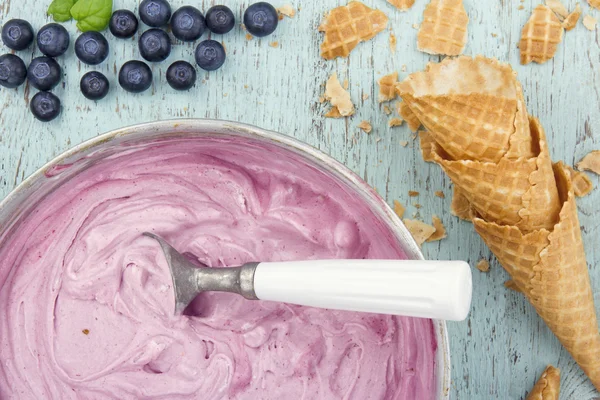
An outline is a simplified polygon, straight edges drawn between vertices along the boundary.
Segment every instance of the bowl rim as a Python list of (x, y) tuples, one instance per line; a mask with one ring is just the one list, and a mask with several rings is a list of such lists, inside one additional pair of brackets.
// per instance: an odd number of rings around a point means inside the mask
[[(343, 164), (324, 152), (309, 144), (281, 133), (238, 122), (214, 119), (190, 118), (186, 119), (171, 119), (135, 124), (115, 129), (86, 140), (57, 155), (22, 181), (0, 202), (0, 223), (3, 217), (2, 212), (38, 182), (47, 177), (47, 172), (57, 166), (63, 165), (70, 159), (122, 138), (128, 139), (137, 135), (146, 136), (151, 133), (158, 135), (178, 137), (187, 136), (194, 133), (194, 131), (215, 134), (245, 136), (255, 139), (265, 140), (283, 146), (287, 150), (292, 150), (297, 154), (325, 167), (327, 171), (345, 180), (351, 187), (360, 191), (372, 205), (377, 206), (386, 224), (391, 228), (410, 259), (424, 259), (422, 252), (401, 220), (381, 196), (359, 176)], [(443, 400), (449, 399), (451, 372), (449, 342), (446, 322), (442, 320), (432, 320), (437, 342), (436, 359), (437, 391), (438, 399)], [(12, 223), (0, 227), (0, 234), (7, 231), (12, 227)], [(0, 236), (0, 242), (4, 239)]]

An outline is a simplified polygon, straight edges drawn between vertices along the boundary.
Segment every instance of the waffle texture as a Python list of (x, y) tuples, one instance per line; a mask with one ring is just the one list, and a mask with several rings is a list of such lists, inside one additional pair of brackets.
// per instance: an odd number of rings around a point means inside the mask
[(523, 28), (519, 45), (520, 51), (520, 58), (521, 64), (529, 64), (530, 62), (543, 63), (551, 59), (554, 55), (563, 37), (564, 29), (560, 21), (556, 15), (548, 6), (542, 5), (538, 5), (533, 11), (532, 15)]
[(549, 364), (526, 398), (526, 400), (559, 400), (560, 388), (560, 370)]
[(467, 40), (467, 31), (469, 19), (463, 4), (462, 0), (431, 0), (424, 10), (423, 21), (420, 27), (417, 38), (417, 46), (419, 50), (431, 54), (454, 55), (462, 54), (464, 50)]

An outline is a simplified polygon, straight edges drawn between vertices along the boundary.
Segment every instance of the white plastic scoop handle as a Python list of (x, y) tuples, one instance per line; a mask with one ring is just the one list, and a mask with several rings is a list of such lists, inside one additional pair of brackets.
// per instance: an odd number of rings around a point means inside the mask
[(258, 264), (254, 276), (254, 291), (258, 299), (331, 309), (357, 311), (459, 321), (465, 320), (470, 308), (472, 292), (472, 280), (470, 266), (462, 261), (383, 260), (311, 260), (292, 262), (263, 262)]

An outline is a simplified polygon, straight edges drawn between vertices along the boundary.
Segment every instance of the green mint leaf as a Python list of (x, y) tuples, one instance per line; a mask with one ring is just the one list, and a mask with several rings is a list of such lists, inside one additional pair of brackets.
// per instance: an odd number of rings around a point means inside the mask
[(47, 15), (51, 15), (56, 22), (66, 22), (72, 18), (70, 11), (74, 4), (76, 0), (53, 0), (49, 7), (48, 6)]
[(77, 28), (83, 32), (90, 31), (100, 31), (105, 29), (109, 22), (112, 13), (113, 1), (111, 0), (78, 0), (70, 10), (70, 13), (75, 20), (77, 20)]

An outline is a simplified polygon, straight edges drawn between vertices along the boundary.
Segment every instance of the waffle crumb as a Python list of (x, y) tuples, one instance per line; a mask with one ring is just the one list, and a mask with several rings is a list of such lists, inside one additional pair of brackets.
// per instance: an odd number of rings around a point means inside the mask
[(371, 133), (372, 129), (372, 126), (370, 122), (365, 120), (364, 120), (358, 125), (358, 129), (359, 128), (368, 134)]
[(467, 198), (461, 193), (455, 189), (454, 192), (450, 209), (452, 214), (464, 220), (471, 221), (472, 217), (471, 216), (471, 207), (469, 202)]
[(436, 196), (440, 198), (445, 198), (445, 193), (444, 195), (443, 191), (437, 191), (435, 192), (435, 196)]
[(398, 10), (403, 12), (408, 10), (409, 9), (414, 5), (415, 1), (416, 0), (387, 0), (389, 4), (390, 4), (397, 8)]
[(250, 33), (246, 33), (245, 37), (247, 41), (249, 41), (253, 39), (253, 37)]
[(587, 170), (600, 175), (600, 150), (594, 150), (586, 155), (577, 165), (577, 169), (581, 171)]
[(408, 191), (408, 195), (411, 197), (416, 197), (420, 195), (420, 192), (416, 191)]
[(435, 228), (435, 232), (426, 240), (427, 242), (438, 241), (447, 237), (446, 230), (440, 218), (435, 215), (433, 215), (432, 219), (433, 227)]
[(394, 200), (394, 205), (393, 207), (394, 211), (399, 218), (402, 218), (404, 214), (406, 209), (405, 208), (398, 200)]
[(565, 164), (565, 167), (568, 171), (571, 179), (574, 190), (575, 195), (579, 197), (583, 197), (590, 193), (593, 189), (593, 185), (587, 174), (583, 172), (576, 171), (571, 167)]
[(522, 5), (520, 5), (516, 8), (519, 10), (523, 10), (524, 8), (524, 6)]
[(392, 111), (389, 106), (385, 105), (383, 108), (383, 110), (386, 115), (390, 115), (392, 112)]
[(368, 93), (363, 93), (362, 96), (362, 100), (365, 101), (370, 97)]
[(272, 41), (274, 42), (270, 42), (269, 45), (271, 47), (275, 48), (279, 47), (279, 42), (277, 41)]
[(467, 40), (467, 31), (469, 20), (462, 0), (432, 0), (425, 8), (423, 15), (423, 20), (417, 36), (417, 46), (420, 51), (430, 54), (453, 55), (458, 55), (463, 53)]
[(396, 51), (397, 43), (397, 39), (394, 33), (392, 32), (390, 32), (389, 41), (390, 49), (392, 53), (395, 53)]
[(597, 19), (592, 17), (589, 15), (585, 15), (583, 19), (583, 24), (588, 30), (593, 31), (596, 29)]
[(560, 0), (546, 0), (545, 2), (546, 4), (552, 11), (563, 19), (567, 17), (569, 14), (568, 10)]
[(489, 263), (486, 259), (480, 259), (476, 265), (476, 267), (477, 269), (482, 272), (488, 272), (490, 268)]
[(325, 98), (327, 100), (334, 106), (336, 107), (338, 111), (341, 116), (349, 116), (354, 114), (354, 106), (351, 100), (350, 95), (342, 86), (339, 81), (336, 73), (333, 73), (326, 83)]
[(328, 118), (342, 118), (343, 116), (341, 115), (337, 106), (333, 106), (324, 116)]
[(420, 246), (436, 232), (436, 228), (430, 225), (423, 222), (417, 220), (405, 219), (403, 222), (415, 240), (418, 245)]
[(407, 147), (408, 143), (408, 141), (400, 141), (399, 144), (403, 147)]
[(419, 24), (415, 23), (413, 23), (412, 26), (413, 29), (419, 29)]
[(562, 23), (562, 26), (568, 31), (572, 30), (575, 27), (581, 16), (582, 12), (582, 11), (580, 6), (578, 2), (575, 8), (565, 19)]
[(418, 209), (421, 209), (422, 207), (422, 205), (418, 203), (415, 203), (413, 206)]
[[(400, 126), (403, 124), (403, 120), (400, 118), (391, 118), (388, 123), (388, 126), (391, 128)], [(408, 143), (407, 141), (406, 143)]]
[(401, 71), (404, 72), (408, 71), (407, 70), (407, 67), (404, 63), (401, 67)]
[(296, 12), (292, 5), (288, 4), (286, 4), (276, 9), (280, 16), (285, 16), (289, 18), (293, 18), (295, 16)]
[(397, 71), (392, 73), (384, 76), (378, 80), (379, 90), (378, 102), (391, 101), (397, 97), (396, 88), (397, 83), (398, 85), (398, 75)]
[(328, 12), (323, 23), (319, 27), (319, 31), (325, 32), (325, 36), (320, 48), (322, 57), (328, 60), (334, 59), (338, 57), (347, 57), (354, 48), (361, 42), (369, 40), (376, 36), (379, 33), (386, 29), (388, 22), (388, 18), (382, 11), (369, 8), (369, 7), (358, 1), (352, 1), (345, 6), (341, 6), (333, 9)]
[(83, 334), (88, 335), (89, 335), (90, 331), (89, 329), (83, 329), (82, 332)]
[(498, 36), (496, 33), (491, 33), (491, 36), (495, 38)]

